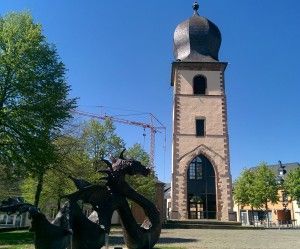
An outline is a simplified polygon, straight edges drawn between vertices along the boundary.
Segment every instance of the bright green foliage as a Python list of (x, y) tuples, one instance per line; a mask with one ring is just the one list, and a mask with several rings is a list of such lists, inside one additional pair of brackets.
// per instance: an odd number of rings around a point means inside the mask
[(81, 138), (85, 149), (89, 156), (91, 160), (95, 162), (107, 157), (111, 155), (117, 155), (125, 146), (124, 141), (116, 134), (114, 125), (111, 120), (107, 119), (102, 123), (95, 119), (93, 119), (88, 122), (84, 124)]
[(267, 210), (267, 203), (269, 202), (273, 203), (277, 203), (278, 199), (278, 185), (276, 180), (276, 176), (272, 170), (264, 163), (261, 163), (255, 170), (255, 177), (254, 186), (253, 190), (255, 195), (255, 203), (254, 207), (258, 208), (265, 207)]
[(37, 182), (35, 178), (31, 177), (26, 177), (28, 178), (22, 179), (24, 180), (20, 183), (21, 195), (25, 200), (26, 202), (30, 203), (34, 203), (35, 194), (35, 190), (37, 186)]
[[(49, 208), (58, 208), (61, 197), (76, 190), (74, 183), (67, 177), (70, 175), (76, 178), (84, 179), (93, 183), (99, 183), (100, 174), (95, 171), (99, 167), (99, 163), (94, 158), (102, 158), (102, 155), (98, 153), (97, 149), (108, 148), (113, 152), (117, 152), (113, 155), (117, 157), (124, 146), (124, 142), (116, 135), (114, 127), (109, 120), (102, 123), (92, 120), (83, 126), (83, 135), (78, 138), (67, 136), (59, 138), (55, 142), (59, 157), (59, 164), (48, 170), (44, 177), (44, 185), (41, 197), (40, 206), (44, 212), (49, 213)], [(149, 177), (137, 176), (128, 177), (129, 184), (140, 193), (153, 200), (154, 199), (156, 178), (153, 172)], [(149, 163), (149, 156), (142, 148), (139, 144), (135, 144), (125, 152), (125, 157), (141, 161), (146, 167)], [(22, 184), (22, 195), (27, 201), (32, 203), (34, 199), (34, 191), (36, 188), (36, 180), (29, 176)], [(100, 167), (106, 167), (106, 165), (100, 165)]]
[(297, 168), (292, 170), (288, 173), (288, 174), (284, 182), (284, 188), (287, 192), (287, 193), (293, 200), (297, 200), (299, 204), (300, 202), (300, 167)]
[(140, 144), (136, 143), (125, 152), (125, 157), (127, 158), (131, 158), (135, 160), (139, 161), (144, 165), (147, 167), (149, 166), (150, 160), (149, 154), (146, 152), (145, 151)]
[[(128, 183), (139, 193), (143, 195), (151, 200), (154, 200), (155, 196), (155, 186), (157, 179), (154, 173), (152, 171), (150, 175), (146, 177), (142, 176), (128, 176), (127, 179)], [(134, 144), (133, 146), (126, 151), (125, 157), (134, 159), (140, 161), (143, 165), (148, 166), (149, 164), (150, 159), (148, 154), (144, 151), (140, 144)]]
[[(111, 155), (117, 157), (119, 156), (121, 150), (125, 148), (125, 144), (123, 140), (116, 134), (114, 126), (110, 119), (106, 119), (102, 124), (98, 121), (93, 119), (88, 122), (84, 125), (81, 140), (83, 144), (84, 149), (92, 162), (98, 162), (94, 165), (98, 167), (108, 167), (104, 164), (99, 164), (100, 159), (109, 157)], [(128, 177), (127, 179), (129, 183), (135, 190), (149, 198), (154, 200), (155, 190), (155, 176), (153, 172), (150, 176), (146, 177), (140, 176), (136, 176)], [(135, 144), (125, 152), (125, 157), (132, 158), (136, 160), (141, 161), (143, 165), (148, 166), (149, 164), (149, 156), (142, 148), (139, 144)], [(92, 173), (99, 178), (99, 174), (95, 174), (93, 169)]]
[(79, 138), (69, 136), (65, 136), (58, 139), (55, 143), (59, 152), (59, 164), (55, 167), (53, 171), (60, 175), (65, 177), (69, 175), (78, 178), (82, 177), (91, 182), (96, 181), (95, 173), (96, 169), (89, 157), (85, 149), (83, 141)]
[(267, 208), (267, 202), (276, 203), (278, 200), (278, 187), (275, 174), (270, 169), (265, 163), (261, 163), (259, 166), (254, 169), (245, 169), (242, 173), (240, 177), (235, 181), (234, 188), (234, 198), (236, 202), (242, 205), (248, 205), (252, 207), (259, 208), (263, 208), (261, 207)]
[[(98, 167), (108, 167), (103, 164), (99, 164), (100, 159), (109, 157), (111, 155), (118, 157), (121, 150), (125, 148), (125, 144), (123, 140), (116, 134), (114, 125), (111, 120), (107, 119), (102, 123), (94, 119), (84, 124), (81, 140), (83, 144), (85, 150), (89, 157), (92, 162), (97, 162), (96, 165)], [(154, 198), (155, 188), (155, 176), (153, 172), (150, 176), (146, 177), (140, 176), (136, 176), (128, 177), (127, 179), (129, 183), (135, 190), (149, 198), (152, 199)], [(125, 154), (125, 157), (132, 158), (136, 160), (141, 161), (145, 166), (149, 166), (149, 156), (142, 148), (139, 144), (135, 144), (132, 148), (128, 148)], [(100, 174), (94, 174), (98, 176)]]
[(249, 205), (250, 206), (254, 206), (255, 204), (255, 198), (254, 185), (255, 175), (253, 171), (248, 169), (244, 169), (240, 176), (237, 178), (234, 184), (234, 189), (233, 193), (235, 201), (239, 204), (243, 206)]
[(0, 164), (4, 165), (12, 171), (22, 169), (23, 173), (28, 171), (35, 174), (40, 174), (41, 170), (43, 173), (47, 167), (56, 160), (55, 150), (52, 141), (67, 120), (71, 117), (69, 111), (75, 107), (75, 99), (68, 99), (68, 94), (70, 89), (65, 80), (65, 67), (58, 57), (55, 47), (47, 43), (41, 31), (41, 26), (34, 23), (30, 14), (26, 13), (11, 13), (0, 18), (0, 146)]
[(23, 175), (30, 174), (37, 178), (38, 182), (35, 199), (35, 204), (38, 205), (40, 193), (42, 189), (44, 175), (48, 169), (56, 163), (57, 159), (56, 151), (53, 142), (60, 132), (60, 130), (70, 117), (70, 110), (76, 106), (75, 99), (68, 99), (68, 95), (70, 88), (66, 82), (65, 77), (65, 67), (59, 58), (56, 50), (54, 46), (47, 43), (45, 38), (42, 33), (40, 25), (34, 23), (30, 14), (26, 13), (11, 13), (0, 18), (0, 147), (0, 164), (6, 167), (13, 175), (21, 172)]
[[(59, 209), (61, 201), (62, 196), (72, 192), (76, 190), (75, 186), (72, 183), (65, 175), (59, 172), (52, 170), (48, 170), (44, 177), (45, 177), (43, 188), (41, 195), (39, 207), (44, 212), (48, 214), (51, 209)], [(37, 185), (35, 178), (28, 177), (24, 180), (22, 184), (21, 183), (22, 195), (28, 203), (34, 203), (35, 194), (35, 190)]]
[(7, 171), (5, 167), (0, 165), (0, 201), (5, 199), (11, 196), (19, 196), (21, 195), (20, 188), (21, 177), (16, 175), (13, 175), (8, 172)]
[[(41, 201), (40, 206), (46, 213), (51, 208), (59, 208), (62, 196), (76, 191), (75, 185), (73, 183), (68, 177), (69, 175), (78, 178), (82, 178), (91, 182), (95, 182), (98, 177), (95, 173), (95, 169), (84, 150), (82, 142), (79, 139), (72, 137), (65, 136), (58, 139), (55, 143), (58, 152), (59, 160), (58, 158), (59, 163), (52, 169), (48, 170), (44, 177), (45, 181), (41, 195)], [(34, 199), (34, 190), (36, 187), (36, 181), (32, 177), (28, 177), (21, 186), (22, 188), (22, 196), (28, 201), (32, 203)]]

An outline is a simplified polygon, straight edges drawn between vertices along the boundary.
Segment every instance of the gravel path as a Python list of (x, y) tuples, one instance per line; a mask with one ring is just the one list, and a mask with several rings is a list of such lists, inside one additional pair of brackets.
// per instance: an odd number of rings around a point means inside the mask
[(199, 230), (187, 230), (177, 229), (175, 230), (163, 230), (160, 242), (161, 245), (181, 245), (187, 248), (215, 249), (219, 248), (226, 249), (265, 249), (269, 248), (276, 249), (274, 248), (287, 249), (300, 249), (300, 230), (210, 230), (203, 229)]
[[(187, 249), (300, 249), (300, 230), (247, 230), (235, 230), (191, 229), (166, 229), (162, 231), (160, 240), (156, 247), (162, 246), (171, 247), (183, 247)], [(122, 244), (122, 234), (113, 234), (110, 239), (110, 246), (114, 246)]]

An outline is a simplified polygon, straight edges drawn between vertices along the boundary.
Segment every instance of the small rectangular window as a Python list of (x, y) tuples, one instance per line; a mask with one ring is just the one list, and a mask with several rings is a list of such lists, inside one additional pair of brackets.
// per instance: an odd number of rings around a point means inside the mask
[(196, 136), (203, 137), (205, 134), (205, 120), (203, 119), (196, 119)]
[(7, 216), (8, 215), (2, 215), (4, 214), (0, 215), (0, 224), (6, 224)]
[(13, 224), (14, 219), (14, 215), (10, 215), (7, 217), (7, 221), (6, 224), (9, 224), (7, 225), (12, 224)]

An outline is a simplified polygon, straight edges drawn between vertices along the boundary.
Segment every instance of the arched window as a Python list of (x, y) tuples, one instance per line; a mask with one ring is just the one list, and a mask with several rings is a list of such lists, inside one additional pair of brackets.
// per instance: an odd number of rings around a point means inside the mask
[(189, 219), (216, 219), (216, 213), (217, 209), (216, 202), (216, 183), (215, 172), (213, 167), (210, 161), (203, 155), (198, 155), (193, 159), (189, 165), (187, 177), (187, 201), (188, 215)]
[(194, 94), (200, 94), (204, 95), (206, 94), (207, 82), (206, 77), (202, 75), (198, 75), (194, 77), (193, 82), (193, 88)]

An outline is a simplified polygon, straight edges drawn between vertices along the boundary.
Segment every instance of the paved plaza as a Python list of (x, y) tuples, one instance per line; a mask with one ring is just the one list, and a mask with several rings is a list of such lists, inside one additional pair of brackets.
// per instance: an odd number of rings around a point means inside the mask
[[(300, 229), (276, 230), (235, 230), (203, 229), (163, 229), (159, 243), (156, 247), (157, 249), (161, 246), (170, 247), (180, 247), (188, 249), (300, 249)], [(113, 246), (120, 245), (122, 238), (121, 233), (117, 232), (112, 235), (110, 239), (110, 245)]]

